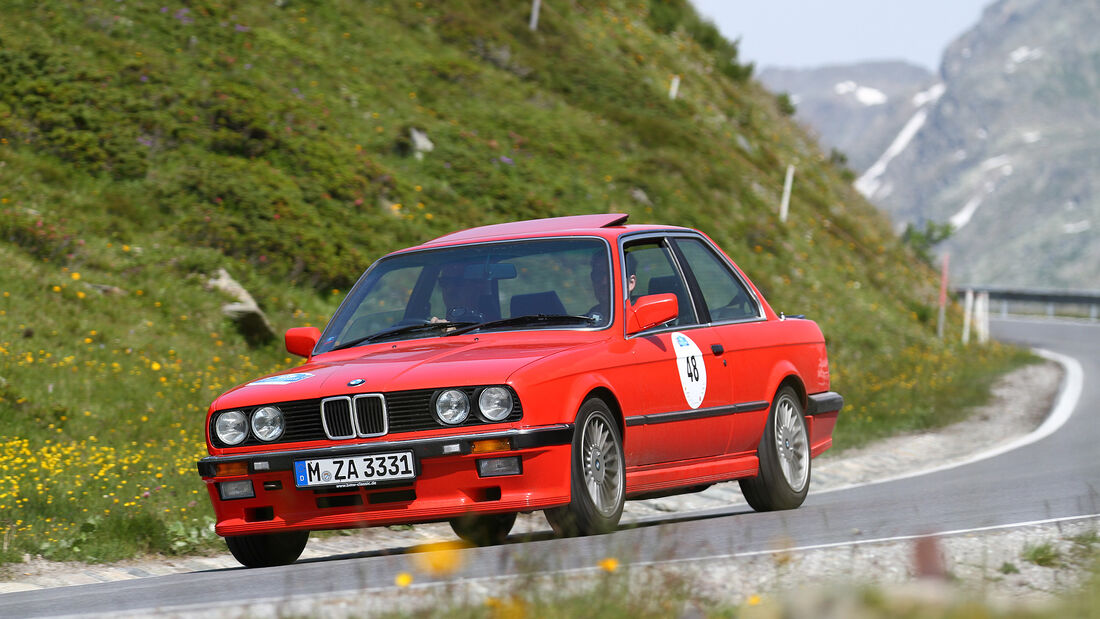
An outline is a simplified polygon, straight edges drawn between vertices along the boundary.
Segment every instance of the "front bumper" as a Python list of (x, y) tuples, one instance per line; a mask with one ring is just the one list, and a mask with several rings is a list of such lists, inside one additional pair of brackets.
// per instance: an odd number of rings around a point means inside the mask
[[(566, 504), (570, 499), (570, 457), (573, 429), (571, 423), (538, 428), (421, 439), (387, 441), (317, 449), (206, 457), (198, 462), (198, 469), (206, 485), (217, 516), (215, 530), (221, 536), (296, 530), (334, 529), (437, 521), (469, 513), (494, 513), (536, 510)], [(296, 488), (292, 469), (294, 461), (398, 451), (413, 451), (419, 473), (415, 480), (353, 488)], [(520, 457), (521, 474), (481, 478), (476, 463), (483, 458)], [(218, 492), (218, 483), (251, 479), (255, 497), (223, 500)], [(509, 439), (510, 450), (475, 454), (471, 444), (486, 439)], [(228, 464), (247, 464), (247, 473), (218, 475)]]

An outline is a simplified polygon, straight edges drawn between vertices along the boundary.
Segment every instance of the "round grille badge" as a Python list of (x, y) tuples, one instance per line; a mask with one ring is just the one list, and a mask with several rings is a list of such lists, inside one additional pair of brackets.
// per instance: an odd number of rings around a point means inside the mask
[(351, 379), (347, 384), (347, 386), (351, 387), (355, 387), (361, 385), (365, 382), (365, 380), (361, 378)]

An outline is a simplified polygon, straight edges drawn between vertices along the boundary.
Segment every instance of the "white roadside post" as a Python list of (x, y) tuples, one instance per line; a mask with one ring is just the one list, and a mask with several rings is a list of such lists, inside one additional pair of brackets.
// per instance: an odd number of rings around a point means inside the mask
[(967, 289), (965, 293), (963, 330), (962, 335), (962, 343), (965, 345), (969, 345), (971, 321), (974, 304), (974, 293), (972, 289)]
[(536, 31), (538, 26), (539, 14), (540, 10), (541, 0), (533, 0), (529, 24), (529, 29), (532, 31)]
[(976, 329), (979, 344), (987, 344), (989, 339), (989, 292), (982, 292), (978, 294), (976, 301)]
[(942, 340), (944, 337), (945, 319), (945, 315), (947, 300), (948, 276), (949, 272), (949, 253), (944, 253), (941, 275), (941, 280), (939, 296), (939, 306), (937, 328), (937, 337)]
[(679, 75), (673, 75), (671, 79), (669, 91), (669, 99), (674, 101), (677, 97), (681, 79)]
[(789, 164), (786, 170), (785, 182), (781, 201), (779, 217), (781, 223), (786, 223), (789, 211), (789, 205), (795, 169), (793, 165)]

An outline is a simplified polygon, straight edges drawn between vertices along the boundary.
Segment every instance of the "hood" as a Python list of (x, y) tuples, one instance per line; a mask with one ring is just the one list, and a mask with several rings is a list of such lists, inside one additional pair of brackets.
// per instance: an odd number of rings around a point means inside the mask
[[(505, 384), (513, 373), (533, 362), (592, 342), (594, 334), (573, 332), (571, 338), (555, 338), (542, 331), (540, 336), (517, 338), (514, 332), (507, 338), (496, 337), (492, 334), (455, 340), (450, 338), (379, 344), (319, 355), (305, 365), (246, 383), (223, 394), (213, 403), (216, 409), (251, 406), (264, 403), (297, 400), (348, 394), (387, 392), (426, 388), (488, 384)], [(349, 386), (349, 382), (362, 379), (361, 385)]]

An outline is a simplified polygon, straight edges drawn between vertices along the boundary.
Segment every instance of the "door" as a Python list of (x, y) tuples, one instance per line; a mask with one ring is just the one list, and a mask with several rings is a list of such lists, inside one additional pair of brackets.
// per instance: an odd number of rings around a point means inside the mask
[(701, 299), (700, 312), (710, 324), (714, 336), (722, 348), (723, 370), (729, 378), (731, 402), (735, 409), (729, 420), (729, 440), (726, 449), (727, 453), (740, 453), (755, 450), (764, 427), (772, 394), (766, 393), (768, 374), (771, 369), (769, 349), (762, 345), (763, 336), (770, 326), (765, 320), (759, 302), (731, 266), (703, 239), (696, 237), (680, 237), (675, 239), (675, 248), (685, 268), (686, 279)]
[(722, 365), (722, 359), (713, 353), (712, 346), (720, 342), (712, 330), (700, 323), (694, 302), (667, 239), (662, 237), (647, 237), (624, 244), (624, 271), (622, 275), (629, 303), (644, 295), (666, 293), (676, 294), (680, 313), (675, 320), (632, 337), (638, 386), (644, 394), (642, 410), (627, 412), (628, 433), (638, 439), (629, 464), (653, 464), (720, 455), (726, 450), (729, 435), (728, 416), (724, 414), (729, 401), (729, 373)]

